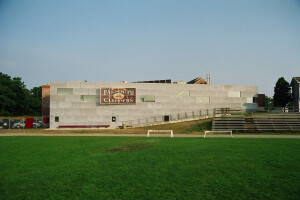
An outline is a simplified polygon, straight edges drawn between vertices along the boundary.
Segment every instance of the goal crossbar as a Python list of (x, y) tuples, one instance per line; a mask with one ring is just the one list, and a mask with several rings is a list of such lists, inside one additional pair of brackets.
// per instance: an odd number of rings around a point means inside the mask
[(225, 131), (205, 131), (204, 138), (205, 138), (207, 133), (230, 133), (232, 138), (233, 138), (232, 131), (225, 130), (227, 131), (223, 130)]
[(174, 137), (173, 132), (173, 130), (148, 130), (147, 135), (148, 138), (150, 136), (150, 132), (160, 132), (158, 133), (163, 132), (170, 132), (170, 136), (171, 138)]

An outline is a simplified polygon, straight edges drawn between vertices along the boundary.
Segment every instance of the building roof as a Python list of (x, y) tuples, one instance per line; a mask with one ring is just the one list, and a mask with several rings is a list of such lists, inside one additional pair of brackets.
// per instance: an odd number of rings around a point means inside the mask
[(50, 88), (50, 85), (42, 85), (42, 88)]
[(207, 82), (203, 79), (200, 77), (198, 77), (186, 83), (189, 84), (207, 84)]
[(135, 83), (172, 83), (171, 80), (172, 79), (167, 79), (165, 80), (156, 80), (146, 81), (142, 81), (132, 82)]
[(292, 82), (291, 80), (291, 85), (295, 80), (299, 85), (300, 83), (300, 77), (293, 77)]
[(292, 77), (298, 82), (300, 82), (300, 77)]

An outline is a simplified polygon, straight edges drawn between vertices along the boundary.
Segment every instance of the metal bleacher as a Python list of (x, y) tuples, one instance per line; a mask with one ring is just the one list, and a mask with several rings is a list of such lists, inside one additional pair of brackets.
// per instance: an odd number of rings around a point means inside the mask
[(220, 108), (219, 108), (218, 109), (214, 109), (214, 113), (212, 125), (212, 130), (215, 131), (236, 131), (245, 132), (247, 129), (245, 118), (243, 113), (241, 109)]
[(300, 113), (284, 113), (286, 112), (279, 113), (269, 114), (271, 113), (265, 114), (261, 113), (257, 114), (252, 114), (252, 116), (246, 117), (241, 109), (221, 108), (223, 109), (215, 109), (214, 114), (212, 126), (212, 131), (223, 131), (246, 132), (251, 133), (257, 132), (261, 133), (262, 132), (300, 132)]
[(253, 116), (253, 121), (258, 132), (300, 132), (300, 114), (298, 113), (282, 113), (280, 114), (275, 114), (261, 115)]

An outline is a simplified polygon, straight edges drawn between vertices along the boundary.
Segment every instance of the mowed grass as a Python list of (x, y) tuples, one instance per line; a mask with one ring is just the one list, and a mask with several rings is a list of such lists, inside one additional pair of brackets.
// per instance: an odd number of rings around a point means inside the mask
[(0, 137), (0, 199), (7, 199), (300, 199), (300, 139), (280, 139), (196, 138), (145, 138), (123, 137), (39, 137), (28, 136), (24, 137)]

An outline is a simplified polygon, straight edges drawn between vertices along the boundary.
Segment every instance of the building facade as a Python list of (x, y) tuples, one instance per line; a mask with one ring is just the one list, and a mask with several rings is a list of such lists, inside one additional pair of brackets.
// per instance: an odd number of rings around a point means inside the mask
[(293, 101), (293, 105), (294, 109), (299, 111), (300, 107), (300, 92), (299, 94), (300, 86), (300, 77), (293, 77), (292, 81), (291, 82), (292, 89)]
[(50, 128), (54, 129), (60, 126), (70, 126), (108, 124), (112, 129), (121, 126), (123, 121), (142, 119), (160, 115), (164, 116), (187, 112), (196, 111), (202, 109), (209, 109), (225, 107), (251, 109), (257, 109), (257, 105), (256, 101), (258, 93), (258, 86), (224, 85), (190, 84), (158, 83), (128, 83), (124, 82), (120, 83), (104, 82), (85, 82), (78, 81), (74, 82), (50, 82)]

